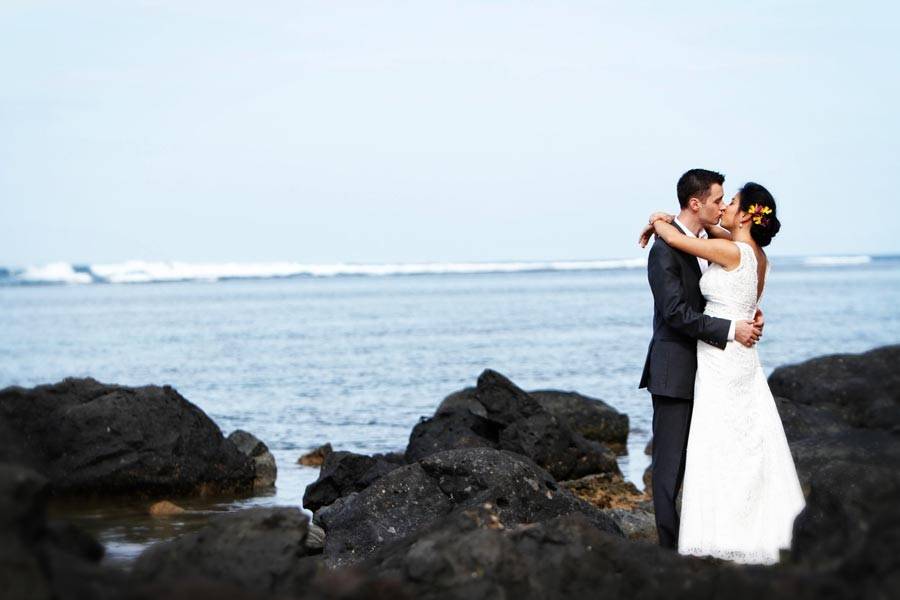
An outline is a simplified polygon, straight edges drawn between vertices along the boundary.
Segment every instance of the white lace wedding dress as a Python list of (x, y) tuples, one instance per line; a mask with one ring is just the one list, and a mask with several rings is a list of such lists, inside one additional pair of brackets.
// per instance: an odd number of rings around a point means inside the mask
[[(724, 350), (698, 341), (698, 365), (695, 383), (693, 411), (687, 448), (678, 548), (680, 553), (721, 558), (744, 563), (773, 563), (779, 561), (779, 550), (790, 546), (793, 522), (805, 503), (781, 421), (755, 348), (748, 348), (737, 342), (729, 342)], [(700, 287), (706, 301), (705, 314), (726, 319), (753, 319), (757, 305), (757, 258), (750, 244), (737, 243), (741, 255), (740, 266), (728, 272), (719, 265), (711, 265), (701, 278)]]

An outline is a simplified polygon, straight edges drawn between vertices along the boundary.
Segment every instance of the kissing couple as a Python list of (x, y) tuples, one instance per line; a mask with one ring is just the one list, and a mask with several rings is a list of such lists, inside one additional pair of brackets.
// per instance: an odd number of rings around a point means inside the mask
[[(767, 189), (756, 183), (747, 183), (724, 205), (724, 175), (704, 169), (691, 169), (678, 180), (677, 189), (680, 211), (676, 216), (657, 211), (639, 236), (642, 248), (656, 234), (648, 259), (648, 277), (654, 301), (653, 332), (640, 385), (651, 393), (653, 405), (652, 492), (660, 546), (676, 549), (682, 554), (713, 557), (744, 563), (777, 563), (781, 549), (790, 547), (793, 523), (805, 503), (782, 424), (755, 347), (765, 323), (759, 305), (770, 269), (764, 249), (780, 229), (775, 200)], [(680, 517), (675, 503), (680, 489), (682, 493)]]

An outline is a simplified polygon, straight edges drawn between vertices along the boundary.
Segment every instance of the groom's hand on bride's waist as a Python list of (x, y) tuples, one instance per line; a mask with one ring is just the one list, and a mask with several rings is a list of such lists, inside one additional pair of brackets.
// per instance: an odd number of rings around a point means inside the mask
[(761, 332), (764, 327), (765, 321), (763, 313), (761, 309), (757, 308), (754, 318), (753, 323), (759, 327), (760, 333), (761, 338)]
[(742, 321), (736, 321), (735, 332), (735, 340), (747, 347), (751, 347), (758, 342), (762, 332), (762, 327), (757, 325), (752, 321), (740, 320)]

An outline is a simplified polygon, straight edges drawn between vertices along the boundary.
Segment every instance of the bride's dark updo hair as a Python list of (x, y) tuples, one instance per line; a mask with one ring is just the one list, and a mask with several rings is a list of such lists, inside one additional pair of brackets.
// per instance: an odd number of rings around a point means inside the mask
[(780, 230), (780, 223), (777, 217), (776, 204), (774, 198), (766, 188), (759, 184), (752, 182), (747, 182), (740, 190), (740, 207), (742, 211), (749, 212), (750, 207), (755, 205), (758, 209), (767, 208), (772, 211), (768, 214), (762, 215), (759, 225), (751, 218), (750, 225), (751, 236), (761, 248), (767, 246)]

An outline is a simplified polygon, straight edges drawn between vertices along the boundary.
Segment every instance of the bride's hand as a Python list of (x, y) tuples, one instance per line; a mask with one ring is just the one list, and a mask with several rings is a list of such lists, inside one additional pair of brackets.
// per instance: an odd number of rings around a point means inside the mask
[(641, 232), (639, 236), (639, 244), (641, 248), (645, 248), (655, 231), (653, 225), (649, 224), (644, 227)]
[(648, 222), (651, 226), (656, 220), (663, 220), (667, 223), (672, 223), (675, 219), (674, 215), (659, 211), (652, 213)]
[(645, 248), (655, 231), (653, 223), (658, 220), (663, 220), (668, 223), (674, 222), (674, 216), (664, 212), (653, 212), (649, 218), (648, 225), (643, 228), (639, 236), (639, 244), (641, 248)]

